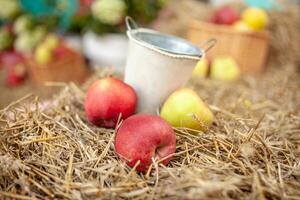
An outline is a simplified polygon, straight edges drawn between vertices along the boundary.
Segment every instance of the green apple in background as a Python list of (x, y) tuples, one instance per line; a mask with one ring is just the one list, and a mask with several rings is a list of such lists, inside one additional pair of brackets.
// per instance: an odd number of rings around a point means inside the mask
[(249, 32), (254, 30), (244, 22), (241, 20), (240, 20), (238, 21), (233, 24), (233, 28), (238, 31), (243, 32)]
[(228, 56), (226, 57), (219, 57), (214, 59), (212, 63), (210, 77), (211, 75), (211, 78), (220, 80), (229, 81), (233, 81), (239, 78), (240, 74), (240, 72), (239, 68), (237, 64), (233, 58)]
[(207, 106), (197, 94), (196, 92), (191, 89), (185, 88), (177, 90), (170, 95), (165, 102), (162, 108), (160, 113), (161, 117), (171, 124), (172, 126), (179, 127), (184, 127), (197, 130), (205, 131), (211, 124), (213, 120), (213, 114)]
[(18, 36), (14, 44), (15, 49), (19, 52), (24, 53), (29, 53), (33, 49), (36, 44), (36, 43), (33, 37), (32, 36), (30, 31), (26, 31), (19, 35)]
[(205, 58), (201, 59), (196, 65), (196, 66), (193, 71), (192, 76), (194, 78), (200, 78), (207, 77), (209, 69), (209, 63), (207, 59)]
[(59, 37), (53, 34), (49, 34), (46, 38), (44, 44), (47, 46), (52, 50), (53, 50), (59, 46)]
[(42, 41), (45, 37), (47, 33), (47, 31), (46, 27), (42, 26), (39, 26), (35, 27), (32, 31), (32, 36), (34, 39), (34, 40), (36, 43), (37, 44)]
[(52, 58), (52, 52), (47, 46), (43, 45), (39, 45), (36, 50), (34, 55), (35, 61), (39, 64), (43, 65), (48, 63), (51, 62)]
[(0, 31), (0, 51), (5, 50), (7, 48), (11, 47), (13, 43), (13, 35), (7, 31), (3, 28), (1, 28)]
[(13, 28), (14, 32), (17, 34), (21, 34), (22, 32), (30, 30), (32, 27), (33, 26), (32, 19), (30, 16), (26, 15), (21, 15), (23, 16), (18, 17), (14, 23)]
[(30, 53), (39, 43), (43, 39), (47, 32), (47, 31), (43, 26), (39, 26), (32, 30), (26, 31), (21, 32), (18, 36), (15, 42), (14, 46), (17, 51), (24, 53)]

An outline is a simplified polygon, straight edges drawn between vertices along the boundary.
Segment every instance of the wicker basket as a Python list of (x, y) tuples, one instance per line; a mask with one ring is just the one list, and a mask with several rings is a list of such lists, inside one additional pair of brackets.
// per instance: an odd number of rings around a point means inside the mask
[(208, 53), (208, 57), (212, 59), (217, 56), (230, 56), (234, 58), (240, 67), (242, 73), (257, 73), (263, 71), (267, 58), (269, 46), (270, 38), (269, 34), (266, 32), (244, 32), (238, 31), (230, 27), (222, 25), (217, 25), (205, 22), (202, 22), (194, 20), (190, 24), (187, 37), (192, 42), (200, 46), (203, 42), (214, 37), (217, 41), (217, 43), (213, 49)]
[(40, 65), (34, 61), (35, 60), (31, 57), (26, 58), (29, 75), (32, 80), (36, 86), (44, 86), (46, 82), (71, 82), (82, 83), (88, 75), (88, 70), (86, 66), (85, 62), (83, 58), (79, 53), (74, 52), (71, 54), (69, 54), (62, 59), (59, 60), (55, 60), (48, 64), (44, 65)]

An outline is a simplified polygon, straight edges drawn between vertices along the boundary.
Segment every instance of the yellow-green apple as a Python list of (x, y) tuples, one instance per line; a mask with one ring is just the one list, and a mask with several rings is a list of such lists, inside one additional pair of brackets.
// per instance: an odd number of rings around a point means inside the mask
[(60, 41), (58, 36), (54, 35), (55, 34), (51, 34), (47, 36), (44, 42), (45, 45), (49, 47), (49, 49), (53, 50), (54, 49), (59, 46)]
[(268, 16), (264, 10), (260, 8), (257, 8), (251, 7), (244, 10), (244, 12), (242, 14), (242, 20), (249, 26), (253, 29), (256, 30), (261, 30), (265, 28), (268, 22)]
[(172, 125), (176, 127), (184, 127), (204, 131), (210, 126), (213, 120), (213, 114), (207, 106), (198, 95), (196, 92), (191, 89), (187, 88), (181, 88), (172, 93), (167, 99), (162, 107), (160, 114), (163, 119), (164, 119)]
[(85, 101), (85, 109), (86, 115), (89, 121), (95, 125), (109, 128), (116, 127), (117, 122), (120, 115), (123, 120), (134, 114), (136, 108), (137, 98), (136, 94), (133, 88), (122, 81), (112, 77), (108, 77), (95, 81), (88, 89)]
[(19, 17), (15, 20), (13, 27), (14, 33), (17, 34), (21, 34), (22, 32), (30, 30), (30, 28), (31, 28), (33, 24), (32, 19), (29, 15), (23, 15)]
[(240, 71), (238, 66), (234, 59), (231, 57), (218, 57), (213, 60), (211, 68), (211, 75), (210, 73), (211, 78), (220, 80), (229, 81), (233, 81), (239, 78), (240, 74)]
[(192, 76), (194, 78), (200, 78), (207, 77), (209, 70), (209, 63), (207, 59), (205, 58), (201, 59), (196, 65), (196, 66), (193, 71)]
[(34, 56), (36, 62), (39, 64), (43, 65), (48, 63), (52, 60), (53, 54), (52, 56), (52, 51), (46, 46), (42, 44), (43, 45), (40, 45), (36, 48)]
[(240, 20), (238, 21), (233, 24), (233, 28), (238, 31), (245, 32), (253, 31), (253, 29), (247, 25), (244, 21)]
[(141, 114), (136, 114), (123, 121), (123, 122), (117, 132), (115, 139), (115, 147), (116, 151), (120, 158), (126, 162), (128, 166), (132, 167), (136, 166), (136, 170), (140, 172), (146, 172), (149, 168), (152, 163), (152, 159), (155, 159), (155, 161), (161, 161), (162, 164), (167, 165), (176, 149), (176, 139), (175, 134), (171, 126), (164, 120), (160, 117), (155, 115)]

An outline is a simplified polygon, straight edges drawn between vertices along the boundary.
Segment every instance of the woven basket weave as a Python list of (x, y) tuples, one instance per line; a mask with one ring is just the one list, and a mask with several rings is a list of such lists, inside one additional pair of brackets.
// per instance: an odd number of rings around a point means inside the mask
[(34, 60), (31, 56), (27, 58), (27, 64), (28, 70), (30, 77), (36, 86), (43, 86), (47, 82), (69, 82), (82, 83), (88, 75), (88, 70), (86, 66), (85, 62), (83, 58), (79, 53), (74, 52), (71, 54), (69, 54), (61, 59), (52, 61), (48, 64), (44, 65), (40, 65), (34, 61)]

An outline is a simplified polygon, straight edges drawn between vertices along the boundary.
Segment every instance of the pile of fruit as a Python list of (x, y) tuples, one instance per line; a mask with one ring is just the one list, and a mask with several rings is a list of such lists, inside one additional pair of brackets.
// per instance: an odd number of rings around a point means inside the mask
[[(266, 27), (269, 21), (267, 13), (263, 9), (259, 8), (251, 7), (246, 8), (241, 14), (233, 8), (229, 6), (224, 6), (215, 11), (209, 21), (217, 26), (220, 25), (232, 28), (234, 30), (241, 32), (253, 33), (259, 31), (263, 31)], [(223, 50), (224, 55), (205, 58), (199, 61), (193, 73), (193, 77), (197, 78), (202, 77), (209, 77), (215, 79), (226, 81), (233, 81), (239, 78), (240, 74), (240, 69), (237, 62), (237, 58)]]
[(116, 129), (115, 146), (116, 151), (120, 158), (130, 166), (141, 172), (147, 172), (154, 161), (167, 165), (176, 149), (176, 139), (175, 134), (171, 126), (178, 127), (184, 127), (189, 130), (207, 131), (213, 120), (213, 114), (208, 107), (197, 94), (193, 90), (186, 88), (178, 89), (169, 96), (163, 105), (159, 116), (139, 113), (135, 115), (135, 111), (138, 99), (136, 94), (133, 88), (120, 80), (111, 77), (98, 80), (89, 87), (85, 101), (85, 109), (86, 115), (89, 121), (97, 126)]
[(64, 58), (65, 56), (72, 55), (72, 50), (66, 46), (66, 44), (57, 36), (53, 34), (49, 34), (43, 41), (39, 43), (34, 51), (34, 59), (36, 63), (37, 63), (39, 67), (43, 67), (52, 62), (56, 60), (60, 60)]
[(47, 33), (47, 29), (43, 25), (39, 25), (35, 24), (33, 18), (28, 15), (21, 15), (14, 20), (13, 23), (7, 23), (0, 28), (0, 65), (5, 69), (6, 77), (6, 84), (11, 87), (21, 85), (26, 78), (26, 74), (25, 59), (26, 55), (31, 53), (38, 43), (43, 40)]
[(210, 22), (216, 24), (232, 26), (235, 30), (242, 31), (261, 31), (265, 29), (268, 23), (268, 16), (266, 12), (262, 9), (260, 8), (250, 7), (244, 10), (241, 14), (236, 11), (236, 10), (229, 6), (224, 6), (216, 11), (210, 20)]
[(208, 77), (214, 79), (224, 81), (233, 81), (238, 79), (240, 75), (240, 70), (237, 64), (233, 58), (229, 56), (220, 56), (222, 57), (217, 57), (211, 61), (210, 59), (206, 58), (201, 59), (197, 64), (193, 72), (193, 78), (204, 78)]

